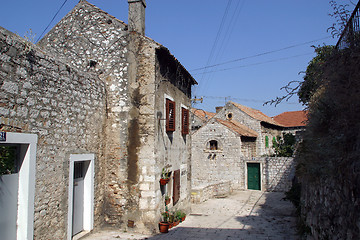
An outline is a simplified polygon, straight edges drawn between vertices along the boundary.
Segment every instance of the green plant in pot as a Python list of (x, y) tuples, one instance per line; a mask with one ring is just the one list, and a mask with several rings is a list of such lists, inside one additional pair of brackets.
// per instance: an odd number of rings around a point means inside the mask
[(167, 184), (169, 182), (171, 175), (171, 171), (168, 170), (164, 168), (163, 167), (161, 176), (160, 180), (160, 184), (163, 185)]
[(159, 229), (161, 233), (167, 233), (170, 225), (169, 221), (169, 217), (170, 215), (168, 210), (166, 206), (165, 208), (165, 212), (161, 213), (162, 217), (162, 221), (160, 222), (159, 223)]

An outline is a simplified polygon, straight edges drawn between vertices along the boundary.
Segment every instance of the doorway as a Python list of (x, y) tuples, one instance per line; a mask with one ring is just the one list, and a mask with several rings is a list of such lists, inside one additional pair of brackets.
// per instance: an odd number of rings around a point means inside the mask
[(260, 163), (247, 163), (247, 173), (248, 179), (247, 177), (248, 183), (248, 189), (257, 190), (261, 190), (261, 186), (260, 167)]
[(1, 231), (0, 240), (15, 239), (33, 239), (34, 205), (35, 177), (37, 135), (32, 134), (1, 132), (0, 145), (0, 233)]
[(89, 231), (93, 229), (94, 199), (94, 154), (71, 154), (70, 157), (69, 176), (68, 209), (68, 240), (72, 239), (73, 236), (80, 233), (84, 231)]

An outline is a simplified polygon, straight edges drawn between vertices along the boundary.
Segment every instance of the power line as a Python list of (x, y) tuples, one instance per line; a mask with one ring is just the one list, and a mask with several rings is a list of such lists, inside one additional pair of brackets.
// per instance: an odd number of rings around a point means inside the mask
[(36, 42), (38, 42), (47, 30), (54, 20), (58, 14), (61, 10), (68, 0), (65, 0), (54, 16), (50, 22), (39, 37), (38, 38)]
[(200, 68), (189, 70), (192, 71), (197, 71), (214, 67), (231, 63), (239, 61), (257, 57), (270, 54), (273, 53), (289, 49), (312, 43), (322, 40), (326, 39), (331, 38), (331, 36), (327, 36), (329, 37), (326, 37), (310, 41), (294, 45), (293, 45), (279, 49), (265, 52), (258, 54), (246, 57), (236, 59), (225, 62), (212, 65)]
[[(244, 65), (233, 67), (221, 69), (214, 70), (212, 71), (208, 71), (207, 73), (219, 72), (224, 71), (230, 70), (238, 68), (242, 68), (246, 67), (259, 65), (269, 63), (285, 60), (287, 60), (293, 58), (309, 55), (314, 54), (312, 53), (305, 53), (307, 54), (303, 54), (287, 57), (276, 59), (256, 63)], [(194, 73), (193, 76), (199, 75), (201, 73)]]

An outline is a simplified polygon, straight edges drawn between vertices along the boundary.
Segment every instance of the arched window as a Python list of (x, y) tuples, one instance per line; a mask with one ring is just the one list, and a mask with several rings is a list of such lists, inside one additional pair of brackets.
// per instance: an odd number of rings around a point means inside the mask
[(218, 142), (216, 140), (212, 140), (210, 141), (209, 142), (209, 149), (212, 150), (218, 150)]

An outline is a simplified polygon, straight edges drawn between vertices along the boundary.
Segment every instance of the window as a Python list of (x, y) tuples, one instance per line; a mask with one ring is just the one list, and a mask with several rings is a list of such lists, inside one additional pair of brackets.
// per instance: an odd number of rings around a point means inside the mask
[(209, 142), (209, 146), (210, 150), (218, 150), (218, 142), (216, 140), (212, 140)]
[(182, 108), (182, 134), (185, 135), (189, 134), (189, 110), (184, 108)]
[(175, 130), (175, 102), (170, 100), (171, 99), (166, 99), (166, 132), (174, 132)]
[(227, 119), (231, 120), (233, 116), (232, 113), (228, 113), (227, 115)]
[(269, 146), (269, 137), (267, 136), (265, 136), (265, 147), (268, 148)]

